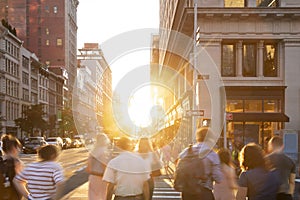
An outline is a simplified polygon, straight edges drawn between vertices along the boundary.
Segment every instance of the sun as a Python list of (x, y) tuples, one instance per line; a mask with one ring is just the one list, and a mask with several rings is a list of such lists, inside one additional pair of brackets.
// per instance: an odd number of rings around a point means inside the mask
[(135, 126), (143, 128), (151, 125), (151, 117), (150, 113), (151, 109), (153, 106), (153, 100), (151, 96), (150, 86), (145, 86), (143, 87), (142, 87), (137, 90), (130, 96), (128, 104), (128, 113), (131, 120)]

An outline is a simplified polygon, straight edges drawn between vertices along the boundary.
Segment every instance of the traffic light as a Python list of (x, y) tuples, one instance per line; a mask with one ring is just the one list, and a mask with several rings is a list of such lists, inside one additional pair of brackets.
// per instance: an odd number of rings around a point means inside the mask
[(202, 127), (210, 127), (211, 123), (211, 119), (204, 118), (202, 121)]

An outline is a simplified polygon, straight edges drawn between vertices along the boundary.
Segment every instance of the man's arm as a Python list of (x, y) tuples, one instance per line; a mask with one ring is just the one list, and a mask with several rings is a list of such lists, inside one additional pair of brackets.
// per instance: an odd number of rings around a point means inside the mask
[(292, 196), (294, 194), (295, 184), (295, 180), (296, 174), (295, 173), (291, 173), (289, 179), (289, 192)]
[(29, 195), (30, 194), (28, 190), (27, 191), (26, 182), (21, 181), (15, 178), (13, 180), (14, 185), (21, 195), (25, 197), (27, 200)]
[(108, 182), (107, 184), (106, 191), (107, 195), (106, 199), (108, 200), (112, 200), (112, 197), (114, 193), (114, 190), (115, 184)]
[(143, 185), (143, 194), (144, 200), (149, 200), (150, 194), (149, 188), (149, 184), (148, 181), (145, 181)]
[(56, 200), (60, 199), (63, 195), (65, 187), (65, 183), (64, 181), (62, 182), (58, 182), (56, 185), (56, 189), (57, 187), (56, 192), (56, 193), (53, 199)]
[(238, 190), (236, 196), (236, 200), (245, 200), (247, 195), (247, 192), (248, 188), (246, 187), (238, 187)]
[(221, 170), (221, 166), (219, 158), (217, 154), (213, 154), (209, 155), (211, 156), (211, 162), (212, 166), (211, 164), (212, 170), (212, 176), (213, 180), (217, 183), (220, 183), (223, 178), (223, 175)]

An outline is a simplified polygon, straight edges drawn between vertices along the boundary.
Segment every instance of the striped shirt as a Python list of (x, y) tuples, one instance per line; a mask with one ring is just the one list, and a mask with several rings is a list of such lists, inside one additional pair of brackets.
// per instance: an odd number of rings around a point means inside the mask
[(42, 200), (49, 199), (55, 195), (56, 191), (56, 184), (64, 181), (63, 170), (61, 166), (56, 162), (51, 161), (47, 161), (45, 162), (37, 162), (29, 164), (28, 165), (20, 174), (16, 175), (16, 179), (20, 181), (26, 182), (28, 190), (33, 198), (33, 199), (37, 199)]

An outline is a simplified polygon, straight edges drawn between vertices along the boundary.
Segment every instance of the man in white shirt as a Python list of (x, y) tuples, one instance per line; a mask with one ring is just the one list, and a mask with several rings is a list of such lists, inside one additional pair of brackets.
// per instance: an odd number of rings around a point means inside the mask
[(108, 182), (107, 187), (107, 200), (111, 200), (114, 193), (114, 200), (149, 200), (149, 189), (147, 180), (151, 177), (148, 169), (147, 171), (147, 163), (139, 156), (132, 153), (133, 147), (132, 141), (128, 138), (124, 137), (118, 141), (118, 147), (124, 150), (117, 157), (111, 160), (108, 164), (103, 176), (104, 181)]

